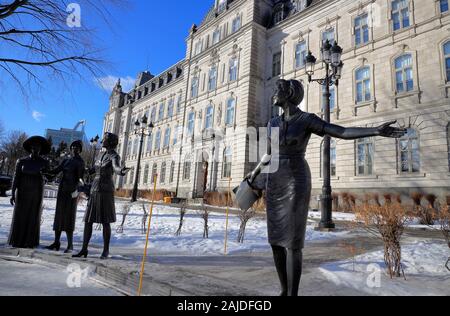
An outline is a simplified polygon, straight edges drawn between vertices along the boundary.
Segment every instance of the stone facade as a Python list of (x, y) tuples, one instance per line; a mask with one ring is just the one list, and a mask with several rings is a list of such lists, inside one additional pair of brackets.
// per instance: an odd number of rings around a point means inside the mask
[[(406, 194), (418, 190), (446, 194), (450, 186), (449, 158), (450, 86), (449, 78), (450, 56), (450, 17), (447, 1), (431, 0), (327, 0), (305, 1), (233, 0), (225, 6), (218, 0), (199, 27), (193, 26), (186, 42), (186, 58), (159, 76), (144, 73), (139, 76), (135, 89), (125, 94), (118, 85), (111, 96), (110, 109), (105, 118), (105, 129), (119, 134), (121, 140), (120, 153), (129, 167), (135, 166), (137, 159), (133, 122), (145, 113), (149, 115), (163, 103), (165, 107), (164, 119), (155, 119), (154, 137), (159, 129), (163, 135), (170, 126), (172, 135), (169, 147), (162, 150), (163, 136), (160, 150), (145, 148), (141, 167), (140, 188), (149, 189), (153, 165), (157, 165), (158, 181), (157, 186), (190, 197), (201, 196), (204, 190), (228, 191), (230, 176), (234, 187), (253, 167), (246, 127), (264, 127), (274, 112), (270, 100), (277, 78), (302, 80), (306, 90), (305, 101), (300, 105), (303, 110), (322, 115), (322, 87), (316, 83), (308, 83), (301, 56), (307, 49), (319, 58), (322, 39), (327, 38), (337, 40), (344, 50), (342, 78), (334, 93), (333, 123), (345, 126), (375, 126), (387, 121), (397, 120), (399, 125), (409, 129), (409, 138), (402, 140), (376, 138), (360, 142), (337, 140), (333, 151), (335, 175), (332, 182), (334, 191), (378, 192), (397, 191)], [(313, 136), (307, 156), (313, 174), (313, 193), (316, 197), (321, 192), (321, 139)], [(231, 175), (226, 172), (229, 166), (223, 160), (224, 152), (232, 156)], [(173, 117), (168, 118), (168, 104), (173, 97), (176, 103)], [(131, 177), (117, 184), (121, 187), (131, 188), (133, 181)], [(318, 61), (314, 77), (323, 76), (324, 69)], [(198, 93), (191, 94), (195, 77), (199, 80)], [(196, 119), (192, 135), (189, 123), (193, 115)], [(166, 175), (161, 183), (161, 168), (164, 161)], [(227, 111), (230, 100), (234, 100), (234, 111)], [(177, 125), (177, 145), (172, 142)], [(232, 60), (236, 61), (234, 74), (230, 66)]]

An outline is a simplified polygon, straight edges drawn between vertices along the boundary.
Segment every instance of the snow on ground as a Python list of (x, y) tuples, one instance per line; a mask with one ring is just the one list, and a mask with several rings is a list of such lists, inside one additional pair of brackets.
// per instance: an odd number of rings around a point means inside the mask
[(441, 243), (434, 241), (425, 242), (421, 241), (415, 241), (402, 247), (402, 261), (406, 278), (396, 278), (391, 280), (387, 272), (384, 260), (384, 251), (378, 251), (361, 255), (349, 260), (326, 264), (319, 268), (319, 269), (328, 280), (339, 286), (343, 286), (353, 288), (369, 295), (416, 295), (420, 296), (425, 295), (450, 295), (450, 272), (445, 268), (445, 264), (450, 254), (449, 248), (445, 243)]
[[(226, 215), (217, 213), (211, 213), (209, 223), (209, 239), (203, 239), (203, 221), (199, 211), (188, 211), (185, 218), (181, 236), (177, 237), (175, 235), (179, 225), (179, 209), (165, 206), (155, 206), (153, 213), (149, 246), (149, 251), (161, 253), (200, 255), (208, 255), (223, 254), (224, 248)], [(265, 219), (259, 218), (251, 219), (247, 226), (244, 245), (236, 242), (240, 224), (239, 218), (235, 215), (230, 215), (228, 235), (228, 254), (260, 252), (270, 251), (267, 238), (267, 227)], [(142, 203), (138, 202), (133, 205), (127, 217), (123, 235), (115, 232), (122, 220), (122, 209), (127, 202), (116, 201), (117, 222), (112, 226), (113, 234), (111, 242), (112, 247), (121, 247), (144, 248), (146, 236), (142, 233)], [(56, 199), (45, 199), (42, 219), (41, 234), (42, 245), (51, 244), (54, 234), (52, 228)], [(9, 204), (9, 198), (0, 198), (0, 240), (5, 241), (8, 236), (12, 218), (13, 207)], [(314, 231), (315, 222), (309, 222), (306, 234), (306, 241), (312, 241), (345, 238), (348, 232), (330, 233), (323, 233)], [(77, 216), (76, 229), (74, 236), (75, 242), (81, 242), (83, 233), (83, 220), (86, 201), (79, 204)], [(102, 244), (102, 233), (94, 231), (92, 243)], [(145, 204), (148, 212), (150, 204)], [(63, 233), (63, 243), (65, 237)]]
[(81, 267), (74, 266), (70, 269), (65, 269), (59, 266), (49, 266), (49, 264), (34, 260), (18, 261), (14, 258), (8, 258), (8, 260), (0, 259), (0, 295), (3, 296), (98, 296), (119, 296), (121, 294), (100, 284), (94, 279), (87, 277), (90, 275), (87, 270), (84, 274)]

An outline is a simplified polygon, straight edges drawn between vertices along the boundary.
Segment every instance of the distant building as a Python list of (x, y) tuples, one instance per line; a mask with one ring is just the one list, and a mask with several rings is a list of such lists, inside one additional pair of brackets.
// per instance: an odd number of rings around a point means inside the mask
[(88, 141), (85, 133), (85, 129), (86, 121), (79, 121), (76, 126), (72, 129), (61, 128), (60, 130), (46, 129), (46, 138), (49, 139), (51, 138), (53, 148), (57, 149), (59, 145), (63, 142), (70, 145), (74, 141), (80, 140), (87, 144)]

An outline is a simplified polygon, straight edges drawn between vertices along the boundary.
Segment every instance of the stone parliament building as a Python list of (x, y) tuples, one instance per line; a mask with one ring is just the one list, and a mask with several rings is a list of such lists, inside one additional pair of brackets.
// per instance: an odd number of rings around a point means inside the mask
[[(105, 115), (104, 130), (120, 135), (119, 155), (132, 170), (124, 179), (117, 179), (118, 188), (132, 189), (134, 183), (140, 138), (134, 131), (134, 123), (145, 115), (155, 126), (151, 135), (145, 137), (138, 188), (145, 190), (153, 189), (153, 178), (157, 175), (157, 188), (176, 192), (180, 197), (199, 198), (207, 191), (228, 191), (230, 179), (234, 188), (254, 166), (256, 161), (251, 161), (251, 139), (247, 134), (247, 127), (265, 127), (272, 116), (278, 115), (270, 104), (277, 79), (296, 79), (304, 82), (305, 99), (300, 106), (302, 110), (322, 115), (323, 97), (322, 85), (308, 82), (303, 60), (309, 49), (318, 58), (324, 40), (337, 41), (344, 50), (342, 59), (345, 64), (339, 86), (332, 89), (332, 123), (350, 127), (375, 126), (387, 121), (396, 120), (409, 131), (401, 140), (372, 138), (355, 141), (332, 140), (332, 184), (334, 192), (400, 192), (407, 195), (415, 191), (433, 192), (441, 196), (449, 193), (450, 181), (450, 15), (449, 0), (216, 0), (200, 25), (193, 25), (186, 40), (186, 57), (158, 75), (141, 72), (132, 91), (123, 91), (119, 81), (111, 94), (109, 111)], [(313, 177), (313, 207), (317, 206), (316, 198), (321, 192), (321, 138), (313, 135), (307, 154)], [(318, 59), (315, 76), (322, 76), (325, 69)]]

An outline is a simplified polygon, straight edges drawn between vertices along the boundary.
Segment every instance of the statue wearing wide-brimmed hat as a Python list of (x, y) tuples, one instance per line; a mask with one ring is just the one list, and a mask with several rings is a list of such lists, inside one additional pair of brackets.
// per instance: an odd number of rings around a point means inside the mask
[(44, 173), (48, 171), (49, 163), (42, 156), (50, 153), (51, 147), (48, 141), (44, 138), (40, 136), (33, 136), (24, 142), (23, 147), (30, 155), (17, 161), (15, 173), (13, 182), (11, 204), (15, 207), (8, 244), (16, 248), (34, 248), (39, 245), (40, 235), (41, 213), (44, 185)]
[(55, 216), (53, 228), (55, 232), (55, 242), (46, 249), (59, 251), (61, 245), (60, 240), (62, 232), (66, 232), (68, 244), (65, 254), (73, 251), (73, 233), (75, 228), (76, 216), (78, 201), (78, 189), (80, 181), (83, 177), (85, 169), (85, 164), (80, 155), (83, 149), (83, 143), (79, 140), (72, 143), (70, 146), (71, 157), (63, 160), (59, 166), (55, 169), (50, 171), (49, 173), (55, 175), (62, 173), (62, 178), (59, 186), (57, 200)]

